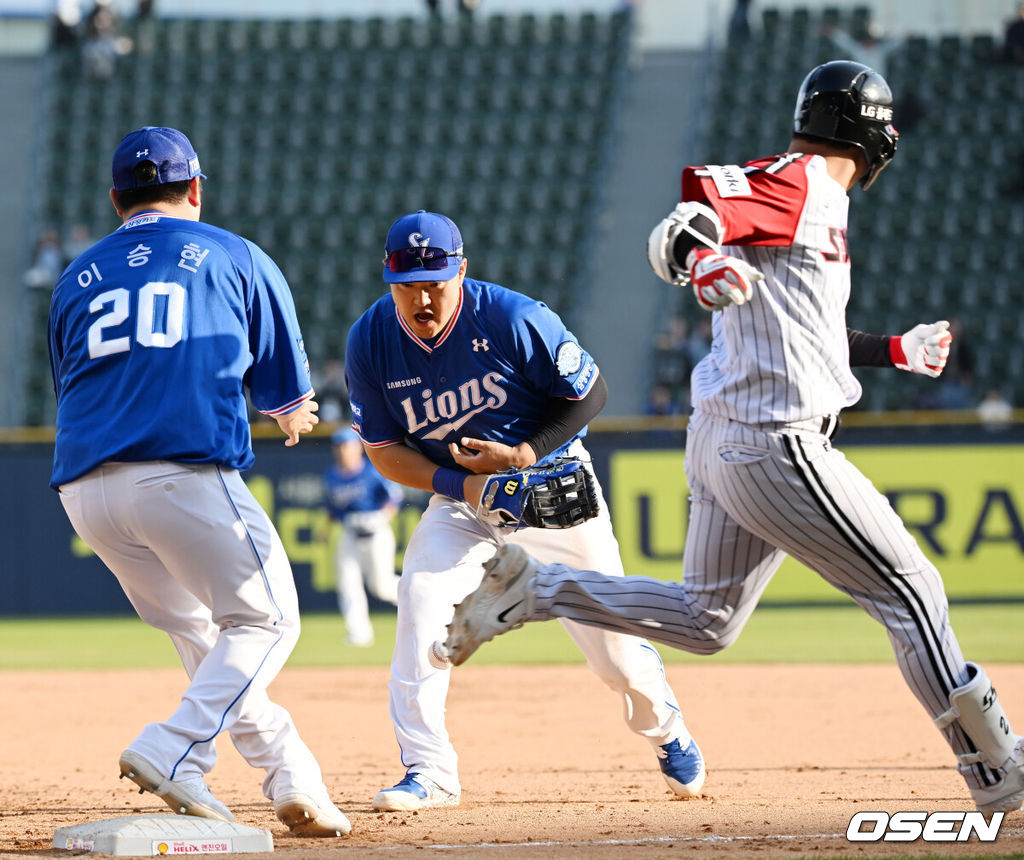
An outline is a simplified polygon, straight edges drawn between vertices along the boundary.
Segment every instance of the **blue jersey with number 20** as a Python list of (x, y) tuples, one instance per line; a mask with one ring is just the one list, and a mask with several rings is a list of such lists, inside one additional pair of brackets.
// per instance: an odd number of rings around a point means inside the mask
[(70, 264), (55, 286), (49, 317), (50, 359), (58, 405), (52, 487), (80, 477), (104, 462), (165, 460), (193, 463), (214, 463), (241, 470), (253, 465), (245, 385), (257, 410), (272, 415), (288, 413), (312, 396), (307, 360), (288, 283), (273, 261), (253, 243), (215, 226), (151, 212), (133, 217)]
[[(355, 426), (366, 445), (381, 447), (399, 442), (410, 444), (436, 464), (459, 470), (446, 446), (464, 436), (515, 445), (530, 437), (544, 420), (551, 398), (580, 399), (588, 393), (598, 373), (596, 364), (549, 307), (524, 295), (496, 285), (465, 278), (457, 310), (442, 332), (429, 342), (419, 339), (403, 321), (390, 294), (380, 298), (350, 329), (347, 347), (346, 373)], [(572, 440), (540, 461), (547, 462), (563, 453)]]

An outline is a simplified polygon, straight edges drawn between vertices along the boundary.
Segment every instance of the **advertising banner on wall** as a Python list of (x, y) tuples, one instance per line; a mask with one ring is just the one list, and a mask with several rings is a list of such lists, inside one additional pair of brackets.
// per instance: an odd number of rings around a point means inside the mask
[[(1024, 444), (843, 445), (842, 450), (889, 500), (944, 577), (951, 600), (1024, 600), (1024, 468)], [(64, 615), (132, 612), (114, 578), (73, 532), (55, 492), (47, 486), (53, 448), (45, 443), (0, 446), (7, 491), (0, 499), (0, 523), (4, 548), (0, 615)], [(683, 464), (682, 434), (637, 433), (591, 433), (587, 441), (613, 517), (626, 572), (667, 579), (679, 579), (686, 530), (687, 490)], [(337, 608), (331, 547), (339, 532), (324, 512), (321, 477), (332, 461), (327, 437), (311, 437), (290, 450), (275, 440), (256, 440), (256, 466), (245, 475), (247, 484), (273, 519), (292, 561), (303, 611), (332, 611)], [(791, 560), (782, 566), (765, 593), (764, 602), (799, 604), (848, 601), (812, 572)], [(395, 565), (426, 501), (426, 494), (410, 492), (395, 524), (399, 547)]]
[[(1010, 467), (1023, 462), (1021, 446), (957, 446), (896, 447), (844, 446), (844, 453), (886, 496), (932, 562), (941, 570), (951, 600), (1024, 598), (1024, 469)], [(609, 499), (626, 571), (667, 579), (679, 578), (686, 527), (687, 488), (683, 465), (683, 449), (619, 450), (610, 454)], [(765, 592), (764, 602), (844, 600), (830, 585), (795, 561), (787, 560)]]

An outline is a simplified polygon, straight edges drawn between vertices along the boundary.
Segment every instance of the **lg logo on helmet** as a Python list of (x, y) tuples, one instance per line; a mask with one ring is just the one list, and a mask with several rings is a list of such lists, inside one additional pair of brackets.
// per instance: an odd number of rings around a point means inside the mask
[(987, 822), (982, 812), (896, 812), (891, 817), (884, 811), (863, 811), (855, 814), (849, 824), (846, 835), (848, 842), (863, 842), (890, 841), (911, 842), (920, 839), (926, 842), (967, 842), (973, 833), (979, 842), (994, 842), (998, 835), (1005, 813), (996, 811)]
[(860, 115), (865, 118), (873, 119), (882, 122), (890, 122), (893, 117), (893, 108), (882, 105), (862, 104), (860, 107)]

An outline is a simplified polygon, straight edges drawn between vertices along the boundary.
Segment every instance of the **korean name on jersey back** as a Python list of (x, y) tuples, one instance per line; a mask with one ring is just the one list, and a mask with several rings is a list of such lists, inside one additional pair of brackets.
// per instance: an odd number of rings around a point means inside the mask
[[(64, 272), (51, 299), (49, 335), (50, 356), (58, 402), (53, 487), (74, 479), (103, 462), (161, 460), (219, 464), (242, 471), (253, 464), (245, 389), (248, 378), (253, 406), (268, 414), (292, 408), (312, 394), (301, 338), (288, 285), (279, 269), (257, 246), (218, 227), (149, 212), (132, 219), (94, 245)], [(252, 320), (245, 310), (251, 305), (260, 311)], [(187, 384), (174, 384), (187, 374)]]

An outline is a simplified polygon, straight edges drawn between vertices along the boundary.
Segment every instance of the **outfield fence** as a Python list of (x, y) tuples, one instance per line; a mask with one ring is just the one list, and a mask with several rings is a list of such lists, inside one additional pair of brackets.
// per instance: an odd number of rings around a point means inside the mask
[[(836, 444), (886, 495), (943, 574), (952, 602), (1005, 601), (1024, 602), (1024, 420), (999, 428), (984, 427), (969, 414), (867, 416), (854, 413), (846, 417)], [(0, 430), (0, 460), (7, 490), (0, 499), (0, 523), (4, 548), (0, 616), (117, 614), (133, 612), (114, 578), (75, 535), (48, 480), (52, 461), (52, 429)], [(604, 419), (594, 422), (587, 442), (612, 513), (626, 572), (677, 579), (686, 529), (686, 483), (683, 469), (685, 418), (661, 419)], [(324, 510), (321, 476), (331, 463), (330, 426), (324, 425), (295, 448), (286, 449), (275, 425), (259, 424), (254, 428), (256, 464), (245, 480), (274, 520), (293, 565), (303, 611), (336, 610), (331, 546), (339, 530), (331, 525)], [(762, 601), (766, 605), (817, 605), (848, 600), (797, 563), (788, 561), (773, 580)], [(426, 501), (426, 494), (410, 492), (395, 523), (400, 555)]]

